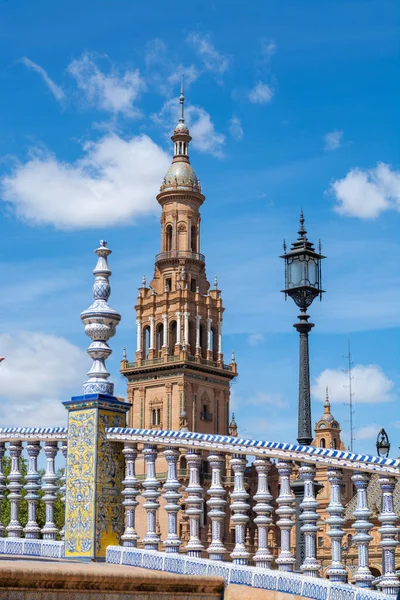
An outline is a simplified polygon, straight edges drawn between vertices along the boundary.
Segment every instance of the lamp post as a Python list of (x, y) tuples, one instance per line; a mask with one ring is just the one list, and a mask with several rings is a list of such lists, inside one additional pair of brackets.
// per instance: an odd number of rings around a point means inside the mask
[[(299, 333), (300, 341), (298, 416), (298, 443), (302, 445), (311, 445), (313, 439), (312, 432), (309, 361), (308, 335), (315, 324), (308, 322), (309, 316), (306, 311), (318, 295), (322, 299), (321, 278), (321, 262), (324, 257), (321, 253), (321, 241), (319, 245), (319, 253), (316, 252), (312, 243), (308, 241), (305, 228), (303, 211), (300, 212), (300, 219), (299, 236), (288, 251), (284, 241), (284, 255), (280, 257), (285, 260), (285, 288), (283, 292), (286, 298), (291, 297), (300, 309), (299, 321), (293, 325)], [(304, 534), (301, 530), (300, 523), (300, 505), (304, 498), (304, 482), (299, 479), (290, 484), (295, 496), (296, 518), (296, 570), (299, 571), (306, 555)], [(316, 496), (323, 487), (322, 485), (314, 481), (314, 492)]]
[(300, 214), (300, 227), (298, 232), (299, 236), (288, 252), (284, 241), (284, 254), (281, 258), (285, 260), (285, 288), (283, 292), (286, 298), (291, 297), (300, 309), (299, 321), (293, 325), (299, 333), (300, 341), (299, 384), (298, 415), (298, 443), (304, 445), (310, 445), (313, 439), (312, 430), (310, 392), (309, 355), (308, 334), (315, 325), (309, 322), (309, 316), (306, 311), (318, 295), (322, 299), (321, 278), (321, 261), (325, 258), (321, 253), (321, 243), (319, 243), (319, 252), (316, 252), (312, 243), (308, 241), (304, 224), (303, 210)]
[(376, 446), (377, 452), (379, 457), (388, 458), (390, 449), (390, 444), (387, 433), (386, 432), (384, 428), (383, 428), (379, 431), (376, 442)]

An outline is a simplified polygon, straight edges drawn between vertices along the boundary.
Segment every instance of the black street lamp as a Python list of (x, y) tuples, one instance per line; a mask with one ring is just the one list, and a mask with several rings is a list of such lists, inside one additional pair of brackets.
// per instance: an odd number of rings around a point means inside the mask
[(387, 458), (389, 455), (390, 448), (390, 444), (387, 433), (386, 432), (384, 428), (382, 428), (378, 434), (377, 438), (376, 445), (377, 452), (379, 457)]
[(325, 258), (321, 253), (321, 242), (319, 242), (319, 252), (315, 252), (314, 245), (307, 238), (304, 223), (303, 211), (300, 212), (300, 221), (299, 236), (288, 252), (284, 241), (284, 255), (280, 257), (285, 260), (285, 288), (283, 292), (286, 298), (291, 297), (300, 309), (299, 320), (294, 326), (298, 332), (300, 337), (299, 395), (298, 412), (298, 443), (304, 445), (310, 445), (313, 441), (311, 414), (309, 359), (308, 335), (315, 324), (308, 322), (309, 316), (306, 311), (318, 295), (322, 299), (321, 276), (321, 261)]

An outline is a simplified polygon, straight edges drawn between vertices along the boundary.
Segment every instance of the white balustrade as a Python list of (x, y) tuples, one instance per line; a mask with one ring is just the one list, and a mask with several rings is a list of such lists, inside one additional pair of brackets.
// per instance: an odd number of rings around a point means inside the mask
[[(60, 486), (61, 500), (63, 502), (64, 508), (65, 513), (66, 501), (66, 491), (67, 469), (68, 442), (65, 439), (61, 444), (61, 449), (62, 453), (65, 463), (64, 471), (61, 480), (62, 485)], [(65, 522), (60, 532), (60, 536), (63, 541), (65, 537)]]
[[(5, 492), (7, 488), (6, 483), (6, 478), (3, 472), (3, 459), (5, 452), (5, 443), (0, 441), (0, 510), (5, 496)], [(5, 532), (5, 526), (0, 522), (0, 537), (3, 537)]]
[(199, 452), (190, 449), (186, 455), (186, 459), (189, 471), (189, 483), (186, 489), (187, 496), (185, 501), (186, 503), (186, 513), (189, 517), (189, 527), (190, 537), (185, 549), (188, 555), (192, 557), (201, 557), (204, 547), (200, 540), (200, 519), (203, 512), (203, 490), (200, 484), (199, 472), (202, 458)]
[(181, 484), (177, 477), (177, 465), (179, 458), (179, 449), (168, 447), (163, 451), (168, 465), (168, 472), (167, 479), (164, 485), (164, 497), (166, 501), (165, 509), (168, 516), (168, 534), (164, 542), (165, 551), (171, 553), (177, 553), (182, 543), (178, 534), (178, 522), (177, 515), (180, 509), (179, 501), (181, 497), (179, 491)]
[(129, 547), (137, 547), (138, 534), (135, 529), (135, 510), (139, 503), (136, 499), (139, 493), (139, 483), (136, 477), (135, 470), (135, 463), (138, 453), (137, 448), (137, 444), (126, 442), (122, 451), (125, 459), (125, 477), (122, 483), (124, 487), (122, 494), (124, 498), (122, 503), (125, 510), (125, 526), (124, 533), (121, 538), (124, 546)]
[(208, 513), (211, 523), (211, 543), (207, 550), (210, 559), (219, 561), (223, 560), (226, 553), (222, 538), (223, 534), (223, 524), (226, 515), (225, 510), (227, 503), (225, 499), (226, 492), (222, 484), (222, 470), (225, 463), (224, 454), (212, 451), (208, 457), (208, 461), (211, 467), (211, 485), (208, 490), (209, 498), (207, 505), (210, 509)]
[(307, 463), (302, 463), (300, 469), (300, 476), (304, 484), (304, 498), (300, 505), (301, 512), (300, 519), (302, 524), (301, 531), (303, 533), (305, 542), (305, 559), (300, 568), (304, 575), (312, 577), (318, 577), (320, 567), (316, 557), (316, 537), (318, 530), (317, 522), (319, 517), (316, 511), (319, 505), (315, 498), (314, 482), (315, 474), (315, 467)]
[(281, 544), (279, 554), (276, 562), (279, 570), (291, 572), (293, 570), (296, 560), (291, 551), (290, 539), (292, 530), (294, 523), (292, 518), (295, 513), (295, 509), (293, 507), (294, 497), (290, 487), (290, 478), (293, 468), (292, 461), (279, 460), (276, 465), (280, 479), (280, 492), (277, 500), (278, 508), (275, 512), (279, 517), (277, 524), (280, 529), (281, 535)]
[(329, 525), (330, 529), (327, 535), (331, 538), (332, 546), (332, 562), (328, 570), (328, 575), (330, 580), (336, 582), (346, 582), (347, 578), (347, 572), (342, 562), (342, 539), (345, 534), (342, 529), (345, 522), (343, 516), (345, 509), (341, 502), (341, 493), (343, 473), (341, 469), (336, 469), (330, 468), (327, 473), (330, 486), (330, 503), (327, 509), (329, 516), (326, 521)]
[(253, 498), (257, 502), (253, 509), (257, 516), (254, 521), (258, 528), (257, 532), (258, 548), (253, 560), (257, 567), (271, 568), (273, 557), (268, 547), (268, 529), (272, 521), (272, 516), (273, 509), (270, 503), (272, 500), (272, 496), (269, 491), (268, 482), (268, 475), (272, 466), (271, 462), (267, 459), (263, 458), (257, 458), (253, 463), (258, 475), (258, 486), (257, 491)]
[(159, 542), (159, 537), (156, 529), (157, 521), (156, 517), (159, 506), (158, 500), (160, 493), (158, 490), (160, 486), (160, 482), (157, 480), (155, 470), (155, 464), (157, 456), (157, 446), (148, 444), (144, 448), (143, 453), (146, 463), (146, 477), (142, 484), (144, 489), (143, 495), (146, 500), (143, 506), (147, 512), (147, 531), (143, 540), (144, 548), (148, 550), (158, 550)]
[(22, 443), (19, 441), (12, 441), (9, 446), (9, 451), (11, 458), (11, 470), (8, 479), (8, 486), (9, 492), (8, 499), (10, 502), (10, 522), (6, 529), (9, 537), (12, 538), (20, 538), (23, 529), (19, 521), (19, 504), (22, 497), (21, 492), (23, 487), (22, 482), (23, 477), (19, 469), (19, 461), (22, 451)]
[(43, 490), (46, 493), (43, 497), (46, 507), (46, 521), (42, 531), (43, 539), (51, 540), (55, 540), (58, 532), (58, 530), (54, 522), (54, 507), (57, 497), (56, 498), (57, 486), (57, 476), (55, 472), (55, 460), (58, 450), (58, 442), (46, 441), (44, 445), (44, 452), (46, 456), (46, 472), (42, 479), (44, 483)]
[(28, 521), (24, 531), (25, 537), (29, 539), (36, 539), (40, 537), (40, 527), (38, 526), (36, 518), (37, 506), (39, 499), (38, 491), (40, 490), (40, 476), (37, 467), (37, 460), (41, 449), (39, 441), (32, 441), (27, 444), (27, 451), (29, 459), (28, 470), (26, 477), (27, 482), (25, 488), (27, 492), (25, 498), (28, 504)]
[(394, 510), (394, 500), (393, 496), (396, 483), (395, 478), (380, 475), (379, 479), (379, 483), (382, 493), (382, 497), (381, 512), (379, 518), (382, 525), (378, 531), (381, 535), (381, 539), (380, 543), (382, 550), (382, 574), (383, 576), (378, 585), (382, 592), (394, 596), (398, 594), (400, 586), (400, 581), (395, 572), (395, 554), (396, 548), (399, 544), (398, 538), (399, 530), (396, 526), (398, 518)]
[(358, 554), (358, 563), (354, 577), (356, 584), (360, 587), (370, 588), (374, 578), (368, 566), (369, 550), (369, 544), (373, 537), (368, 534), (373, 525), (369, 520), (371, 513), (368, 506), (367, 491), (370, 476), (366, 473), (356, 473), (352, 476), (352, 480), (356, 488), (357, 496), (357, 506), (354, 512), (354, 516), (356, 520), (353, 526), (357, 533), (353, 539), (357, 546)]
[(246, 548), (245, 541), (246, 526), (249, 521), (248, 510), (249, 512), (249, 505), (247, 501), (249, 495), (245, 489), (244, 474), (246, 466), (246, 458), (241, 455), (233, 454), (230, 461), (231, 467), (234, 473), (234, 488), (231, 494), (232, 502), (230, 507), (232, 514), (231, 519), (235, 526), (235, 546), (233, 551), (230, 556), (235, 564), (248, 564), (250, 554)]

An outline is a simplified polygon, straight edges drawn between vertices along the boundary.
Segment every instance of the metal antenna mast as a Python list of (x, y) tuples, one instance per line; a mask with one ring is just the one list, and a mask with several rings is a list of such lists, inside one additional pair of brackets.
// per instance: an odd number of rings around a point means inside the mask
[(353, 364), (351, 356), (351, 350), (350, 337), (348, 340), (348, 355), (344, 357), (348, 360), (348, 367), (346, 371), (348, 375), (348, 386), (349, 392), (349, 402), (344, 404), (346, 404), (349, 406), (350, 426), (350, 451), (353, 452), (353, 441), (355, 440), (354, 436), (353, 423), (353, 417), (354, 411), (353, 406), (353, 402), (352, 379), (353, 381), (352, 370)]

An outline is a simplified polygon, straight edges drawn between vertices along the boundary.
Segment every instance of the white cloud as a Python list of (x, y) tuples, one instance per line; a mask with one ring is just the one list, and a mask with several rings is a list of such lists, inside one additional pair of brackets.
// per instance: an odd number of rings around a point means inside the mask
[(84, 351), (72, 344), (64, 338), (43, 333), (26, 331), (12, 334), (0, 334), (0, 354), (6, 357), (0, 367), (0, 421), (3, 426), (16, 426), (37, 427), (66, 425), (67, 419), (66, 411), (61, 402), (70, 399), (71, 395), (78, 395), (86, 378), (86, 369), (90, 364), (90, 360)]
[(289, 405), (281, 394), (259, 392), (253, 396), (242, 401), (247, 405), (256, 406), (256, 407), (273, 406), (277, 408), (285, 408)]
[(185, 89), (191, 84), (199, 78), (200, 74), (196, 66), (194, 65), (185, 66), (181, 64), (175, 66), (173, 65), (171, 74), (168, 77), (168, 82), (174, 85), (180, 84), (182, 75), (184, 76), (184, 81)]
[(375, 169), (363, 170), (354, 167), (343, 179), (335, 181), (331, 184), (330, 190), (335, 196), (337, 203), (335, 210), (340, 214), (344, 216), (357, 217), (364, 219), (372, 219), (378, 217), (383, 210), (394, 209), (400, 212), (400, 171), (395, 171), (388, 165), (384, 163), (378, 163)]
[(32, 69), (39, 74), (49, 89), (58, 102), (62, 102), (65, 98), (65, 94), (61, 87), (60, 87), (52, 80), (44, 69), (39, 65), (28, 58), (24, 57), (19, 61), (29, 68)]
[(121, 114), (125, 116), (132, 117), (138, 116), (140, 112), (134, 104), (140, 94), (145, 88), (145, 81), (141, 76), (138, 69), (134, 70), (128, 70), (121, 74), (115, 67), (111, 67), (110, 72), (105, 75), (98, 67), (92, 55), (85, 53), (80, 58), (71, 62), (67, 70), (75, 79), (79, 89), (84, 93), (87, 102), (91, 105), (101, 110), (108, 111), (116, 115)]
[(231, 136), (237, 140), (241, 140), (243, 137), (243, 128), (240, 119), (236, 116), (234, 115), (231, 119), (229, 125), (229, 129)]
[[(375, 404), (392, 401), (394, 398), (393, 390), (394, 386), (394, 382), (389, 379), (378, 365), (356, 365), (352, 370), (352, 380), (353, 402), (359, 404)], [(327, 386), (329, 390), (329, 397), (332, 403), (347, 402), (349, 401), (348, 373), (339, 369), (326, 369), (315, 379), (312, 389), (313, 396), (322, 401), (325, 399), (325, 391)]]
[[(185, 106), (185, 119), (190, 129), (190, 133), (193, 139), (191, 145), (200, 152), (207, 153), (220, 158), (223, 156), (223, 148), (225, 141), (225, 136), (215, 130), (215, 126), (209, 113), (201, 107), (192, 105)], [(154, 120), (161, 126), (170, 132), (171, 128), (171, 123), (174, 124), (178, 122), (179, 114), (179, 102), (175, 99), (171, 99), (164, 104), (161, 110), (157, 115), (153, 115)]]
[(225, 73), (229, 67), (230, 61), (228, 57), (220, 54), (210, 40), (209, 36), (203, 36), (199, 33), (193, 32), (187, 36), (187, 42), (191, 45), (202, 60), (205, 69), (218, 75), (221, 75)]
[(273, 40), (269, 39), (262, 39), (261, 42), (261, 60), (264, 65), (268, 65), (273, 55), (275, 54), (276, 50), (276, 44)]
[(377, 435), (381, 429), (381, 425), (372, 424), (370, 425), (361, 427), (355, 431), (355, 432), (354, 436), (357, 441), (363, 440), (376, 439)]
[(264, 340), (265, 339), (263, 334), (259, 333), (253, 333), (248, 336), (247, 340), (250, 345), (255, 346), (263, 342)]
[(248, 97), (251, 103), (268, 103), (272, 100), (274, 93), (274, 89), (269, 85), (260, 81), (259, 81), (252, 90), (249, 91)]
[(336, 130), (326, 133), (323, 138), (324, 140), (324, 149), (328, 151), (336, 150), (336, 149), (340, 148), (342, 142), (343, 134), (343, 130)]
[(12, 204), (19, 218), (34, 224), (50, 224), (61, 229), (79, 229), (110, 226), (132, 222), (136, 217), (157, 212), (156, 193), (170, 163), (168, 155), (148, 137), (143, 135), (126, 140), (114, 134), (103, 136), (99, 141), (84, 144), (82, 157), (71, 163), (59, 161), (54, 154), (35, 151), (26, 163), (18, 163), (11, 174), (2, 178), (3, 200)]

